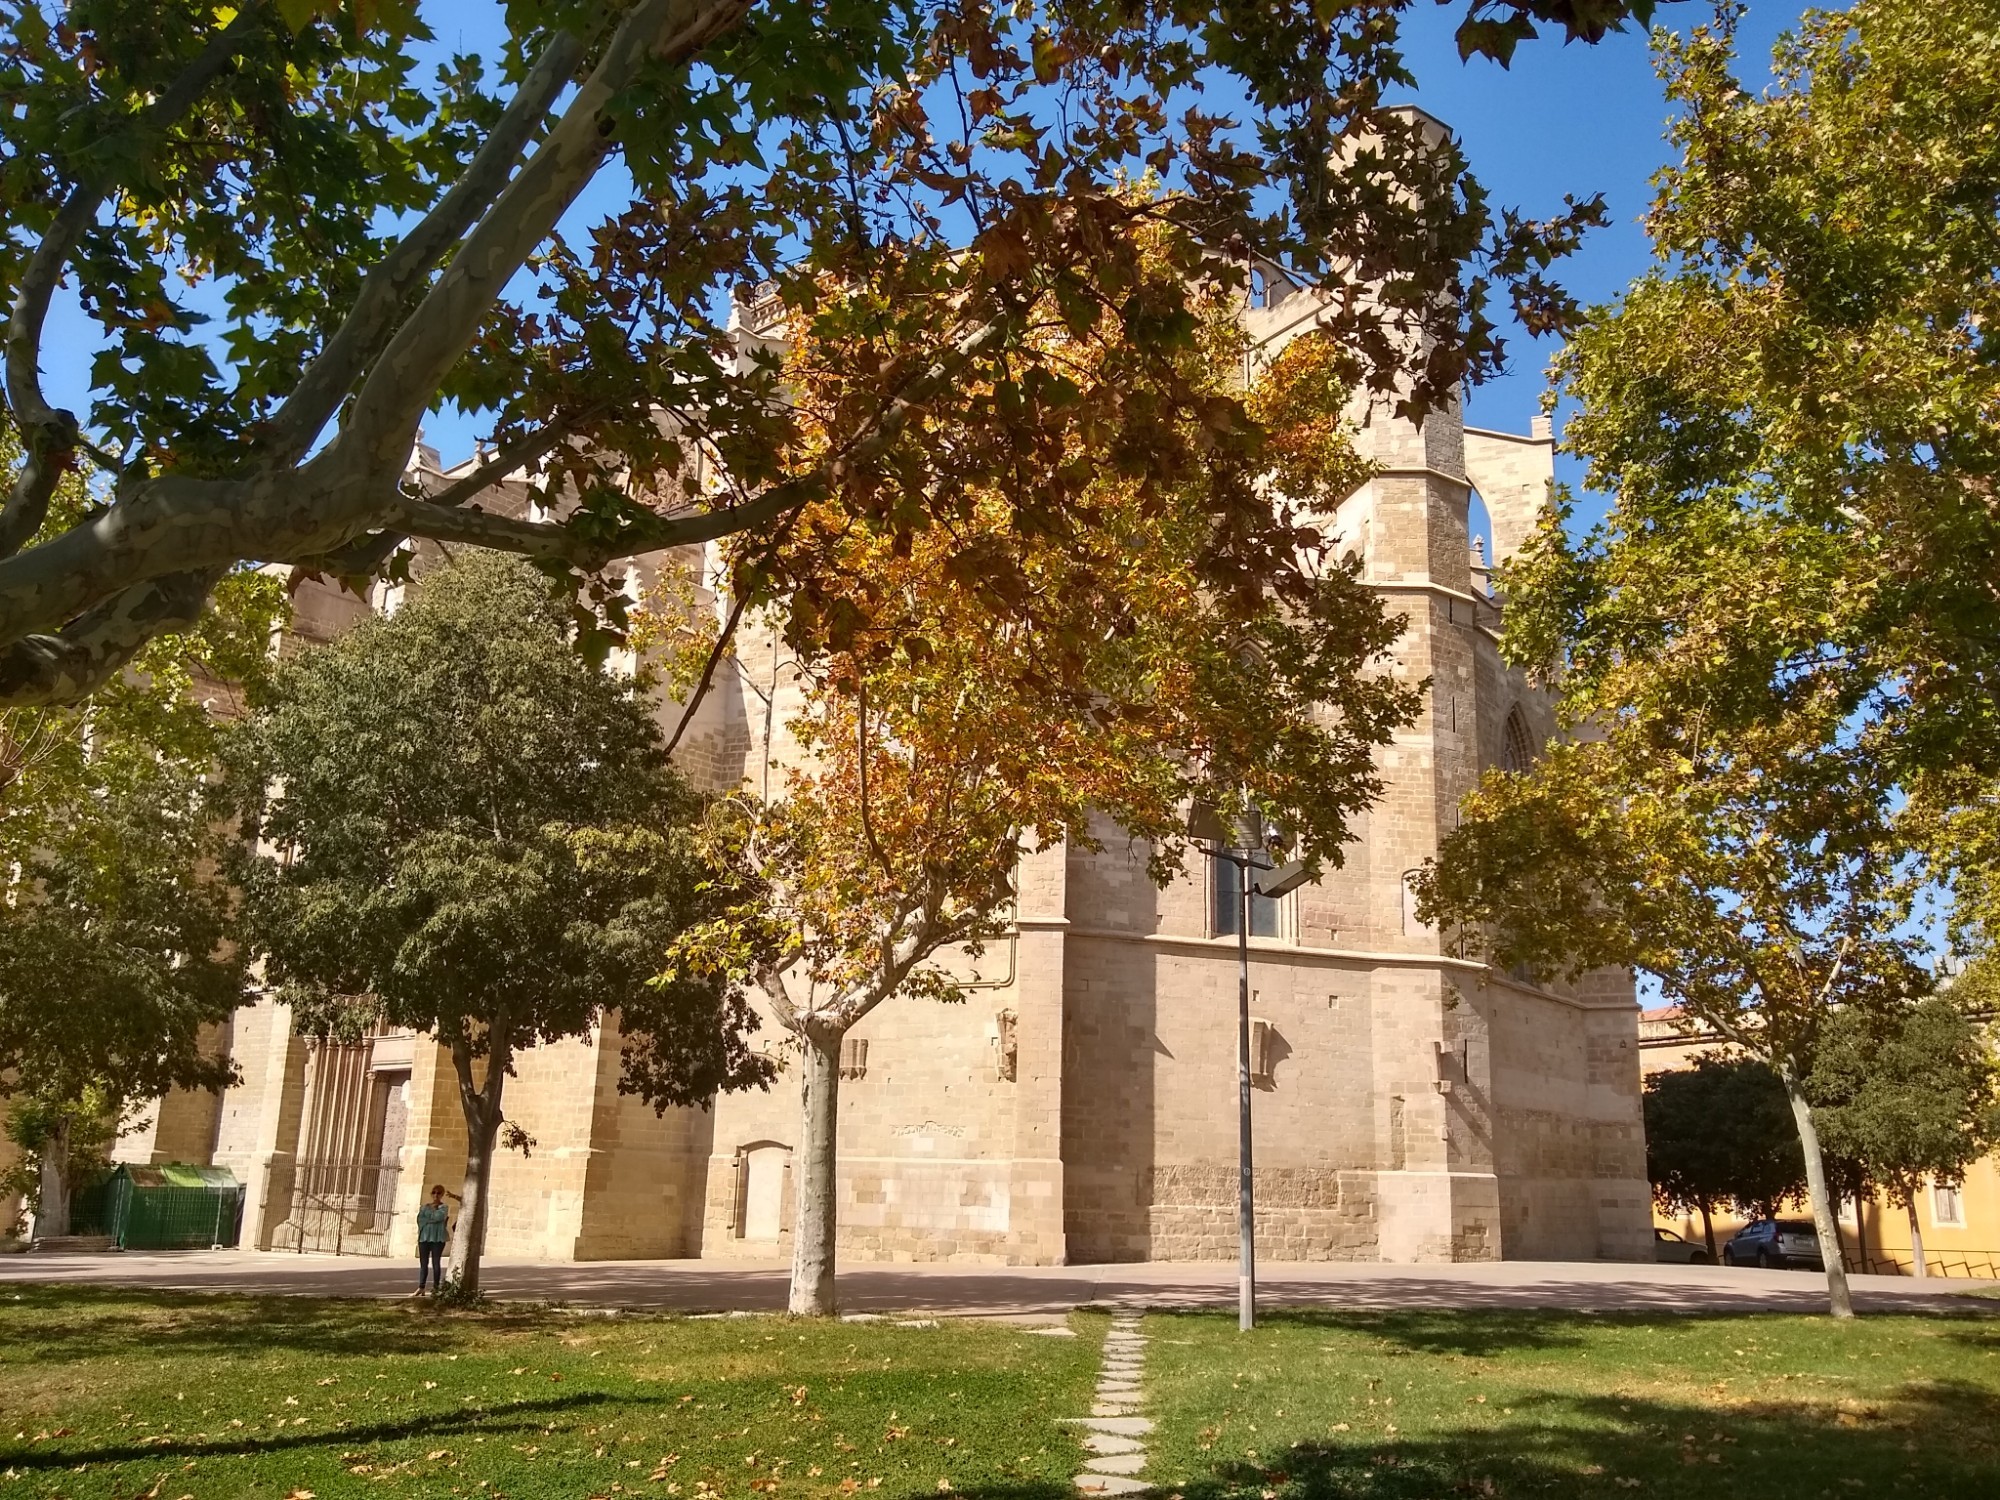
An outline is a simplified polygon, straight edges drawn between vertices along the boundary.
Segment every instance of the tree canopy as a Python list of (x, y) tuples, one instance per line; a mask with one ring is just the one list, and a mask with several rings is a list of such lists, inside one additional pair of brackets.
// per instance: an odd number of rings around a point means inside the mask
[(1579, 673), (1574, 694), (1638, 711), (1723, 725), (1770, 717), (1816, 695), (1838, 704), (1846, 733), (1916, 808), (1901, 837), (1958, 873), (1960, 920), (1983, 921), (2000, 861), (1993, 789), (2000, 598), (1991, 561), (2000, 546), (1993, 482), (2000, 469), (2000, 374), (1991, 347), (2000, 290), (1994, 191), (2000, 155), (1990, 124), (2000, 106), (2000, 59), (1987, 6), (1864, 0), (1847, 9), (1808, 12), (1777, 48), (1772, 86), (1748, 89), (1737, 74), (1732, 6), (1712, 25), (1656, 41), (1662, 74), (1678, 111), (1669, 136), (1677, 150), (1647, 220), (1656, 261), (1612, 306), (1592, 311), (1556, 360), (1559, 387), (1579, 408), (1564, 432), (1593, 489), (1614, 498), (1605, 521), (1578, 538), (1553, 525), (1510, 575), (1510, 647), (1518, 659)]
[(1582, 406), (1564, 436), (1612, 502), (1606, 520), (1575, 539), (1562, 506), (1508, 571), (1507, 654), (1554, 684), (1575, 743), (1558, 747), (1528, 780), (1489, 780), (1432, 876), (1433, 913), (1498, 924), (1497, 950), (1560, 967), (1586, 953), (1651, 969), (1694, 1020), (1774, 1065), (1791, 1096), (1836, 1313), (1847, 1309), (1826, 1175), (1804, 1086), (1821, 1030), (1837, 1011), (1892, 1016), (1930, 988), (1902, 929), (1936, 847), (1977, 852), (1977, 814), (1990, 800), (1990, 684), (1980, 678), (1995, 639), (1990, 491), (1995, 383), (1988, 341), (1996, 274), (1992, 110), (2000, 94), (2000, 59), (1983, 9), (1864, 0), (1845, 12), (1812, 12), (1778, 45), (1773, 86), (1753, 93), (1733, 76), (1734, 6), (1684, 38), (1656, 34), (1658, 65), (1679, 112), (1669, 130), (1680, 159), (1661, 174), (1648, 222), (1656, 263), (1612, 306), (1593, 310), (1556, 361), (1558, 387)]
[[(187, 623), (242, 560), (299, 564), (351, 578), (391, 565), (405, 537), (479, 542), (588, 574), (623, 556), (765, 527), (830, 494), (873, 528), (906, 535), (997, 489), (1029, 531), (1053, 525), (1080, 482), (1013, 484), (1015, 459), (1082, 431), (1144, 472), (1161, 412), (1153, 404), (1077, 399), (1032, 339), (1026, 309), (1051, 296), (1079, 334), (1107, 330), (1139, 361), (1173, 347), (1188, 311), (1130, 283), (1132, 239), (1162, 231), (1187, 285), (1275, 262), (1332, 291), (1322, 318), (1367, 385), (1419, 412), (1496, 368), (1501, 317), (1556, 329), (1572, 309), (1544, 271), (1603, 210), (1593, 199), (1539, 222), (1493, 208), (1456, 145), (1418, 116), (1383, 112), (1385, 91), (1410, 81), (1398, 29), (1410, 3), (990, 6), (981, 1), (507, 0), (499, 56), (418, 67), (438, 0), (82, 0), (16, 6), (0, 58), (6, 406), (28, 458), (0, 513), (0, 703), (67, 701), (110, 679), (152, 636)], [(730, 326), (732, 292), (825, 335), (845, 397), (832, 433), (805, 441), (772, 360)], [(1651, 10), (1651, 0), (1468, 0), (1460, 51), (1500, 59), (1545, 26), (1584, 41)], [(456, 484), (404, 486), (418, 423), (444, 399), (490, 416), (494, 455)], [(54, 405), (38, 372), (51, 301), (67, 276), (99, 340), (86, 412)], [(91, 468), (102, 504), (57, 534), (34, 540), (60, 474)], [(527, 467), (552, 511), (503, 517), (469, 503), (494, 480)], [(633, 191), (595, 223), (573, 222), (578, 198), (616, 156)], [(1134, 200), (1123, 184), (1150, 171), (1163, 193)], [(1225, 395), (1216, 421), (1244, 420)]]
[[(204, 1031), (227, 1018), (244, 997), (245, 975), (234, 939), (230, 895), (212, 874), (227, 845), (208, 817), (205, 785), (216, 751), (220, 716), (236, 710), (261, 679), (270, 631), (283, 613), (284, 596), (275, 579), (240, 574), (224, 582), (192, 631), (151, 641), (124, 672), (77, 705), (0, 709), (0, 867), (9, 872), (7, 898), (0, 906), (0, 1095), (14, 1095), (9, 1133), (39, 1154), (38, 1223), (42, 1233), (65, 1233), (69, 1166), (130, 1121), (130, 1112), (176, 1088), (220, 1087), (234, 1076), (229, 1063), (203, 1049)], [(90, 504), (84, 486), (71, 475), (52, 493), (44, 536), (78, 522)], [(20, 472), (20, 450), (0, 432), (0, 474)]]
[(1783, 1083), (1767, 1063), (1755, 1058), (1699, 1054), (1690, 1068), (1659, 1071), (1646, 1078), (1643, 1099), (1648, 1175), (1657, 1201), (1670, 1211), (1699, 1213), (1710, 1262), (1719, 1260), (1712, 1221), (1713, 1210), (1732, 1207), (1745, 1214), (1775, 1215), (1779, 1204), (1802, 1193), (1806, 1185), (1803, 1158)]
[(1923, 1247), (1915, 1200), (1925, 1181), (1960, 1182), (1968, 1168), (2000, 1142), (2000, 1073), (1986, 1039), (1949, 991), (1887, 1017), (1858, 1011), (1836, 1014), (1821, 1032), (1808, 1085), (1828, 1148), (1853, 1162), (1869, 1183), (1889, 1190), (1908, 1216), (1917, 1275), (1924, 1274)]
[(240, 868), (252, 943), (308, 1030), (379, 1020), (432, 1035), (449, 1051), (469, 1134), (466, 1188), (453, 1251), (459, 1279), (476, 1291), (494, 1142), (503, 1120), (505, 1082), (523, 1048), (585, 1033), (606, 1009), (619, 1009), (639, 1078), (659, 1105), (705, 1103), (719, 1089), (763, 1081), (768, 1066), (741, 1039), (756, 1020), (721, 984), (655, 983), (675, 938), (693, 918), (698, 868), (686, 835), (695, 800), (666, 763), (658, 728), (638, 684), (589, 663), (572, 646), (564, 609), (541, 577), (520, 561), (477, 552), (420, 580), (402, 608), (296, 657), (277, 672), (268, 704), (231, 736), (227, 768), (260, 844)]
[[(978, 947), (1007, 929), (1020, 861), (1039, 849), (1129, 840), (1162, 885), (1182, 867), (1191, 798), (1283, 823), (1307, 855), (1339, 865), (1350, 819), (1381, 791), (1375, 754), (1416, 711), (1420, 692), (1382, 669), (1401, 630), (1333, 537), (1312, 526), (1366, 476), (1341, 424), (1353, 364), (1328, 336), (1299, 337), (1262, 368), (1246, 402), (1253, 424), (1217, 423), (1215, 402), (1240, 387), (1248, 350), (1235, 297), (1211, 287), (1191, 299), (1199, 318), (1180, 347), (1174, 379), (1196, 399), (1161, 411), (1169, 481), (1108, 468), (1083, 438), (1025, 461), (1076, 478), (1076, 528), (1024, 535), (1003, 492), (975, 496), (961, 520), (899, 546), (831, 502), (813, 506), (752, 564), (824, 579), (819, 606), (792, 609), (785, 622), (810, 676), (803, 710), (791, 729), (809, 759), (787, 771), (781, 798), (722, 819), (713, 830), (717, 868), (754, 873), (742, 899), (689, 939), (689, 961), (752, 977), (803, 1050), (804, 1117), (792, 1310), (832, 1311), (834, 1114), (841, 1037), (892, 996), (959, 997), (946, 950)], [(1125, 363), (1119, 345), (1077, 337), (1058, 323), (1040, 336), (1075, 385), (1105, 389)], [(809, 416), (839, 395), (800, 381)], [(1164, 255), (1134, 266), (1139, 279), (1177, 274)], [(1218, 495), (1231, 495), (1235, 526), (1217, 534)]]

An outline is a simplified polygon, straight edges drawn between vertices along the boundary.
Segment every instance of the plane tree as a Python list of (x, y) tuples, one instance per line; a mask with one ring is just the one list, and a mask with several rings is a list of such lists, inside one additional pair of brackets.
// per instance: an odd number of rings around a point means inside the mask
[[(833, 1313), (841, 1040), (891, 999), (957, 1000), (955, 952), (973, 953), (1008, 929), (1022, 861), (1041, 849), (1129, 847), (1160, 885), (1183, 868), (1191, 801), (1282, 822), (1302, 856), (1338, 866), (1350, 819), (1381, 791), (1375, 755), (1414, 714), (1422, 691), (1385, 670), (1402, 625), (1359, 579), (1356, 559), (1313, 522), (1367, 475), (1340, 425), (1352, 366), (1330, 338), (1307, 336), (1288, 345), (1248, 394), (1249, 424), (1221, 422), (1214, 399), (1183, 404), (1157, 428), (1173, 484), (1084, 445), (1028, 457), (1038, 472), (1076, 467), (1083, 521), (1072, 535), (1023, 534), (1001, 494), (972, 496), (963, 520), (898, 548), (831, 503), (808, 508), (784, 543), (819, 576), (846, 581), (827, 609), (787, 617), (807, 685), (792, 731), (803, 753), (768, 806), (744, 795), (719, 805), (708, 836), (712, 867), (742, 885), (742, 897), (682, 942), (681, 969), (741, 975), (794, 1038), (801, 1096), (790, 1310), (806, 1316)], [(1181, 343), (1179, 379), (1212, 398), (1236, 387), (1246, 357), (1233, 298), (1211, 288)], [(1077, 385), (1096, 384), (1118, 355), (1053, 331)], [(1246, 498), (1238, 531), (1217, 535), (1215, 497), (1240, 488)], [(1173, 278), (1164, 258), (1144, 258), (1136, 277)]]
[(1988, 1041), (1949, 989), (1900, 1012), (1881, 1015), (1858, 1011), (1831, 1016), (1820, 1038), (1808, 1084), (1828, 1147), (1853, 1161), (1869, 1182), (1887, 1189), (1904, 1211), (1910, 1233), (1914, 1274), (1926, 1275), (1926, 1260), (1916, 1201), (1925, 1181), (1955, 1183), (2000, 1140), (2000, 1077)]
[[(190, 631), (152, 640), (120, 674), (77, 704), (0, 708), (0, 864), (7, 886), (0, 908), (0, 1097), (8, 1101), (7, 1133), (27, 1152), (25, 1183), (36, 1203), (38, 1234), (66, 1234), (75, 1171), (90, 1164), (139, 1110), (174, 1088), (214, 1088), (229, 1082), (234, 1071), (205, 1043), (246, 995), (228, 892), (211, 876), (225, 845), (206, 812), (205, 783), (214, 763), (221, 717), (239, 710), (262, 676), (270, 631), (284, 613), (284, 592), (271, 578), (239, 574), (225, 581)], [(79, 478), (67, 475), (52, 493), (44, 536), (80, 521), (91, 502)], [(0, 474), (18, 474), (23, 456), (10, 434), (0, 431)]]
[[(1812, 10), (1777, 44), (1770, 86), (1746, 87), (1737, 72), (1734, 6), (1683, 36), (1656, 36), (1658, 66), (1677, 111), (1668, 131), (1673, 153), (1646, 221), (1655, 261), (1612, 305), (1591, 310), (1555, 362), (1558, 385), (1579, 410), (1564, 432), (1593, 489), (1613, 498), (1601, 524), (1579, 531), (1565, 502), (1508, 571), (1507, 655), (1549, 681), (1581, 743), (1560, 746), (1527, 781), (1489, 783), (1440, 860), (1434, 911), (1466, 920), (1471, 942), (1539, 957), (1551, 973), (1585, 950), (1653, 970), (1693, 1020), (1776, 1067), (1791, 1096), (1836, 1313), (1847, 1309), (1825, 1166), (1804, 1084), (1830, 1015), (1894, 1015), (1929, 990), (1903, 927), (1924, 875), (1957, 882), (1956, 921), (1985, 925), (2000, 863), (1992, 728), (2000, 598), (1994, 591), (1994, 365), (1996, 148), (1989, 123), (2000, 94), (2000, 62), (1978, 13), (1902, 0), (1863, 0), (1847, 10)], [(1514, 856), (1499, 843), (1503, 825), (1524, 841)]]
[(1758, 1059), (1703, 1053), (1688, 1068), (1663, 1070), (1647, 1077), (1642, 1098), (1648, 1174), (1657, 1201), (1669, 1211), (1698, 1213), (1710, 1263), (1720, 1260), (1712, 1220), (1715, 1209), (1732, 1206), (1743, 1212), (1775, 1215), (1779, 1204), (1802, 1193), (1805, 1183), (1802, 1153), (1783, 1084), (1769, 1065)]
[[(1171, 341), (1181, 310), (1132, 296), (1114, 248), (1158, 227), (1186, 266), (1241, 281), (1260, 258), (1331, 289), (1323, 316), (1368, 385), (1418, 413), (1496, 368), (1504, 315), (1555, 329), (1572, 309), (1543, 272), (1603, 210), (1589, 199), (1538, 222), (1492, 207), (1454, 142), (1381, 102), (1410, 80), (1398, 33), (1410, 4), (1267, 3), (994, 6), (975, 0), (504, 0), (496, 55), (425, 64), (446, 0), (37, 0), (11, 8), (0, 53), (0, 287), (6, 294), (3, 395), (27, 459), (0, 508), (0, 704), (73, 701), (118, 673), (153, 636), (186, 625), (229, 571), (248, 561), (297, 565), (352, 579), (395, 567), (408, 537), (507, 549), (585, 578), (634, 553), (768, 529), (836, 488), (867, 526), (898, 535), (996, 485), (1028, 528), (1060, 519), (1075, 486), (1005, 488), (1012, 458), (1080, 430), (1124, 432), (1142, 456), (1153, 413), (1066, 399), (1023, 314), (1051, 295), (1078, 326), (1104, 326), (1141, 360)], [(833, 441), (804, 440), (773, 360), (731, 331), (732, 290), (789, 322), (836, 332), (845, 402)], [(1651, 0), (1467, 0), (1460, 51), (1500, 59), (1544, 27), (1587, 41), (1651, 9)], [(424, 415), (447, 399), (490, 419), (491, 454), (455, 483), (406, 486), (405, 471)], [(66, 286), (89, 333), (89, 399), (70, 410), (43, 383), (51, 309)], [(99, 503), (68, 526), (40, 535), (59, 477), (83, 470)], [(547, 507), (516, 516), (477, 503), (496, 478), (526, 471)], [(886, 473), (929, 476), (918, 513), (870, 508), (867, 499)], [(919, 432), (932, 416), (994, 432), (992, 443), (945, 451)], [(772, 594), (814, 609), (820, 581), (794, 577)], [(1119, 185), (1150, 170), (1167, 191), (1139, 202)], [(615, 588), (594, 594), (616, 628)]]
[(246, 941), (305, 1033), (357, 1035), (379, 1022), (432, 1036), (447, 1054), (468, 1140), (462, 1199), (453, 1237), (454, 1278), (476, 1294), (509, 1079), (527, 1048), (588, 1033), (613, 1008), (650, 1096), (662, 1107), (706, 1103), (718, 1090), (763, 1082), (769, 1067), (742, 1039), (756, 1021), (735, 992), (710, 981), (655, 982), (674, 936), (697, 915), (697, 869), (687, 831), (698, 805), (669, 765), (644, 686), (587, 661), (547, 580), (519, 560), (479, 551), (420, 578), (395, 615), (370, 619), (328, 645), (303, 649), (276, 673), (264, 704), (228, 737), (224, 791), (238, 807), (246, 840), (232, 870), (244, 896)]

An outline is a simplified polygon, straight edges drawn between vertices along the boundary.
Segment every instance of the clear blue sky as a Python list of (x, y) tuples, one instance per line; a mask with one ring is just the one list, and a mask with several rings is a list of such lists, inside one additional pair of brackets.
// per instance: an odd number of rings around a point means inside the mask
[[(1650, 260), (1640, 219), (1652, 197), (1650, 178), (1667, 161), (1664, 134), (1669, 108), (1652, 67), (1645, 36), (1636, 32), (1614, 36), (1595, 46), (1565, 45), (1545, 39), (1521, 45), (1509, 71), (1483, 61), (1460, 65), (1450, 35), (1459, 6), (1424, 11), (1412, 31), (1411, 62), (1420, 86), (1416, 101), (1455, 130), (1494, 203), (1541, 217), (1558, 210), (1563, 194), (1604, 194), (1612, 223), (1589, 236), (1579, 254), (1556, 268), (1557, 279), (1590, 304), (1611, 300)], [(1501, 379), (1472, 393), (1466, 414), (1472, 425), (1522, 432), (1539, 409), (1552, 340), (1530, 340), (1517, 331), (1509, 341), (1510, 369)], [(1753, 90), (1767, 77), (1771, 43), (1795, 24), (1804, 7), (1796, 3), (1762, 4), (1754, 0), (1739, 27), (1740, 75)], [(1657, 12), (1657, 23), (1683, 31), (1711, 18), (1706, 3), (1666, 3)], [(1566, 464), (1563, 478), (1580, 477)]]
[[(1451, 38), (1463, 0), (1412, 11), (1406, 38), (1421, 105), (1456, 130), (1495, 203), (1538, 215), (1555, 212), (1564, 194), (1604, 193), (1614, 223), (1590, 237), (1582, 253), (1559, 268), (1560, 279), (1589, 302), (1610, 299), (1647, 262), (1646, 242), (1637, 221), (1650, 197), (1649, 179), (1665, 158), (1662, 135), (1667, 109), (1641, 33), (1617, 35), (1594, 47), (1570, 46), (1546, 38), (1521, 46), (1510, 70), (1482, 60), (1460, 64)], [(1517, 333), (1510, 339), (1511, 371), (1473, 395), (1467, 417), (1476, 425), (1523, 431), (1538, 408), (1551, 345)], [(43, 356), (51, 397), (83, 410), (94, 331), (68, 299), (57, 299)], [(486, 51), (497, 32), (496, 0), (434, 0), (423, 8), (437, 26), (440, 50)], [(1797, 19), (1798, 4), (1754, 5), (1739, 29), (1747, 73), (1762, 78), (1772, 39)], [(427, 424), (427, 437), (449, 462), (463, 458), (483, 433), (477, 421), (446, 411)], [(607, 171), (571, 216), (580, 226), (627, 202), (622, 171)], [(1666, 3), (1658, 16), (1674, 29), (1697, 25), (1712, 13), (1705, 3)]]

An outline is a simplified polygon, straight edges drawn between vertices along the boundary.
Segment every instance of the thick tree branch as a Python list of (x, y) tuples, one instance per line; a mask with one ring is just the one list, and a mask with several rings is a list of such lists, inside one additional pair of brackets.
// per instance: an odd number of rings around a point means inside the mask
[(387, 521), (402, 533), (433, 540), (481, 546), (550, 561), (564, 562), (583, 572), (596, 572), (617, 558), (679, 546), (707, 542), (772, 521), (827, 490), (823, 479), (816, 475), (812, 481), (794, 481), (775, 487), (743, 506), (632, 521), (609, 538), (588, 538), (557, 522), (535, 522), (462, 507), (454, 508), (406, 495), (400, 497)]
[(671, 64), (690, 59), (702, 46), (742, 24), (749, 0), (638, 0), (607, 42), (602, 56), (554, 128), (505, 187), (406, 322), (396, 331), (360, 388), (348, 426), (318, 462), (354, 464), (372, 472), (393, 472), (407, 456), (418, 422), (439, 384), (475, 338), (481, 321), (517, 270), (549, 235), (616, 143), (610, 104), (634, 79), (649, 57)]
[[(534, 464), (568, 438), (584, 421), (602, 413), (602, 407), (559, 419), (497, 452), (493, 457), (439, 491), (415, 497), (432, 506), (455, 507), (463, 504), (508, 478), (515, 470)], [(364, 535), (317, 559), (302, 559), (300, 565), (346, 578), (360, 578), (375, 574), (408, 539), (407, 534), (393, 529)]]
[[(81, 437), (75, 414), (49, 406), (40, 383), (39, 350), (52, 295), (76, 246), (114, 184), (103, 177), (91, 177), (74, 184), (36, 250), (16, 291), (6, 330), (4, 357), (6, 402), (25, 451), (25, 462), (0, 513), (0, 557), (12, 557), (40, 530), (56, 485)], [(141, 135), (155, 135), (186, 113), (231, 62), (262, 6), (246, 4), (228, 24), (218, 30), (179, 77), (142, 112), (133, 127)]]
[[(102, 513), (46, 542), (0, 562), (0, 643), (16, 643), (35, 632), (62, 631), (81, 615), (153, 579), (214, 569), (213, 576), (245, 559), (293, 562), (322, 557), (360, 535), (380, 531), (464, 542), (562, 561), (592, 572), (615, 558), (714, 539), (768, 523), (836, 488), (852, 471), (884, 452), (906, 425), (910, 412), (944, 388), (978, 355), (1005, 342), (1013, 324), (1002, 318), (973, 330), (907, 385), (842, 454), (735, 507), (638, 521), (607, 542), (589, 542), (558, 525), (520, 521), (409, 498), (397, 486), (413, 430), (385, 476), (341, 456), (339, 440), (302, 468), (227, 481), (168, 474), (144, 481)], [(21, 672), (28, 703), (49, 701), (34, 684), (46, 673)], [(0, 706), (16, 701), (0, 686)]]
[(209, 594), (223, 575), (221, 568), (171, 575), (141, 583), (97, 607), (57, 634), (25, 637), (0, 652), (0, 701), (15, 707), (74, 701), (97, 689), (125, 668), (145, 645), (163, 632), (191, 629), (199, 620)]
[(807, 472), (773, 486), (741, 505), (696, 513), (635, 519), (610, 538), (590, 539), (575, 534), (561, 523), (528, 521), (443, 504), (444, 495), (422, 499), (402, 494), (387, 522), (404, 533), (429, 539), (489, 547), (595, 571), (617, 558), (719, 539), (770, 523), (832, 492), (859, 467), (882, 454), (906, 426), (911, 412), (950, 385), (976, 357), (1003, 343), (1013, 325), (998, 319), (974, 330), (907, 384), (841, 452)]
[(359, 375), (393, 331), (413, 292), (504, 189), (517, 161), (585, 55), (583, 42), (566, 31), (554, 35), (461, 177), (427, 215), (378, 262), (365, 278), (351, 310), (273, 418), (265, 447), (269, 458), (286, 465), (302, 457)]

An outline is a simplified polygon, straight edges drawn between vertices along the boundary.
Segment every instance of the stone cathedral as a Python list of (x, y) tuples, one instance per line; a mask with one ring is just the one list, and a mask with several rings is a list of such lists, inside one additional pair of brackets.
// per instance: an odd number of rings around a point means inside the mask
[[(1547, 498), (1554, 450), (1545, 421), (1526, 437), (1474, 429), (1446, 411), (1415, 427), (1378, 409), (1355, 416), (1375, 476), (1339, 508), (1336, 530), (1405, 625), (1395, 671), (1432, 684), (1421, 718), (1380, 755), (1387, 793), (1357, 825), (1345, 868), (1253, 913), (1250, 943), (1258, 1253), (1274, 1260), (1650, 1259), (1651, 1233), (1639, 1100), (1638, 1015), (1629, 974), (1602, 974), (1573, 987), (1535, 984), (1453, 957), (1415, 915), (1406, 880), (1453, 824), (1457, 802), (1487, 767), (1524, 765), (1554, 728), (1550, 705), (1499, 659), (1500, 609), (1487, 572), (1523, 542)], [(891, 1000), (858, 1026), (843, 1056), (838, 1203), (842, 1254), (851, 1259), (1033, 1263), (1232, 1259), (1236, 1248), (1236, 900), (1200, 862), (1164, 891), (1116, 847), (1100, 855), (1049, 849), (1023, 865), (1014, 931), (986, 951), (963, 1005)], [(538, 1142), (531, 1157), (502, 1152), (494, 1173), (488, 1255), (504, 1260), (788, 1256), (797, 1080), (662, 1116), (618, 1091), (621, 1045), (614, 1015), (591, 1036), (523, 1054), (507, 1111)], [(239, 1012), (220, 1037), (243, 1077), (226, 1095), (173, 1095), (120, 1148), (124, 1159), (223, 1164), (247, 1185), (244, 1246), (404, 1256), (413, 1249), (415, 1209), (431, 1182), (459, 1185), (464, 1133), (448, 1060), (424, 1038), (397, 1033), (346, 1046), (295, 1035), (285, 1006), (268, 998)], [(680, 756), (698, 783), (764, 787), (784, 756), (793, 681), (771, 639), (750, 635), (702, 708)], [(1316, 295), (1275, 281), (1243, 314), (1267, 354), (1316, 321)], [(325, 640), (370, 606), (307, 582), (296, 590), (296, 635)], [(737, 309), (746, 335), (765, 327), (753, 299)], [(419, 448), (416, 478), (437, 475), (436, 455)], [(683, 557), (646, 559), (643, 568), (700, 565)]]

